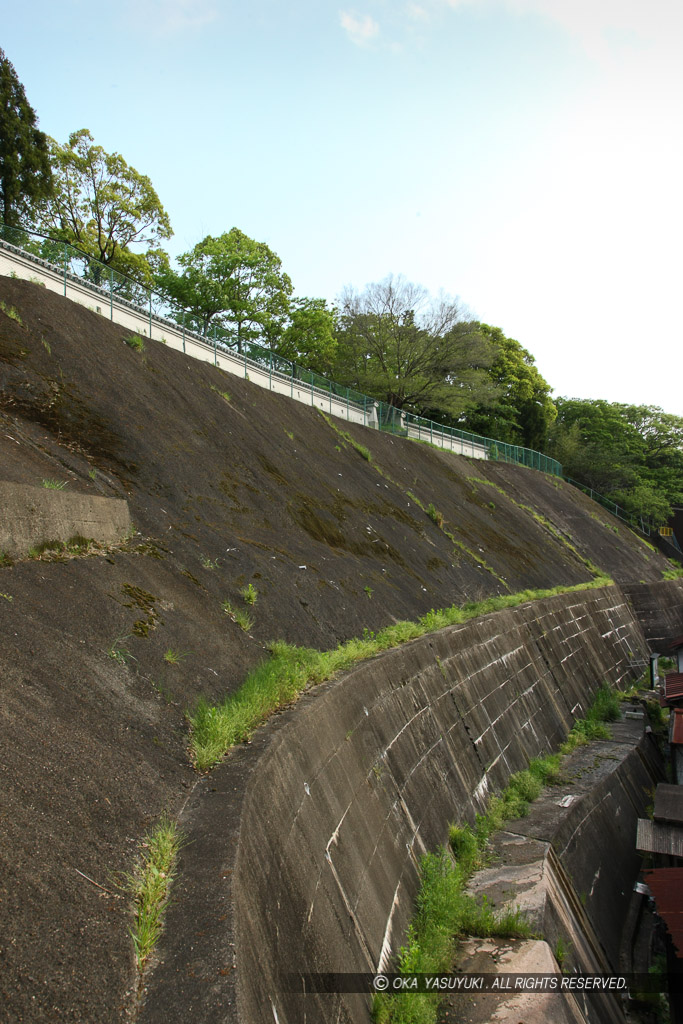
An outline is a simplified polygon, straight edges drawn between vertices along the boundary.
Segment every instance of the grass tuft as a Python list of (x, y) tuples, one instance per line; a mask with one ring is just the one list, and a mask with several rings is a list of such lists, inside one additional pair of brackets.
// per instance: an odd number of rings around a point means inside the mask
[(53, 479), (42, 479), (42, 486), (47, 489), (56, 490), (60, 490), (64, 489), (67, 485), (68, 481), (61, 481)]
[(250, 582), (248, 586), (241, 588), (239, 592), (245, 603), (252, 606), (256, 603), (258, 596), (258, 591)]
[(134, 334), (124, 339), (127, 346), (136, 351), (144, 353), (145, 347), (143, 338), (137, 334)]
[(168, 648), (163, 656), (165, 661), (170, 664), (178, 664), (180, 661), (189, 656), (189, 652), (181, 652)]
[(254, 618), (246, 611), (242, 609), (235, 609), (227, 599), (222, 604), (223, 609), (228, 616), (246, 633), (250, 633), (254, 625)]
[(0, 300), (0, 309), (4, 312), (6, 316), (13, 320), (21, 326), (24, 326), (23, 320), (15, 307), (9, 306), (2, 300)]
[(163, 928), (163, 918), (169, 903), (170, 888), (176, 867), (178, 853), (182, 845), (182, 836), (176, 824), (164, 815), (156, 826), (144, 838), (142, 844), (142, 861), (137, 871), (129, 880), (134, 902), (135, 912), (134, 925), (130, 932), (133, 941), (138, 969), (142, 971), (155, 948)]

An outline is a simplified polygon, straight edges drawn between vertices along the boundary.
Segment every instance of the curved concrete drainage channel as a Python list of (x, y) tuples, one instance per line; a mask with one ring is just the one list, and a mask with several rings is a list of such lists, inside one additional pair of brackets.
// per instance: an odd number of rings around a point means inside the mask
[[(494, 907), (519, 907), (534, 932), (544, 938), (519, 941), (470, 938), (462, 944), (457, 965), (459, 971), (491, 974), (568, 972), (619, 973), (620, 949), (630, 944), (631, 936), (625, 934), (640, 857), (635, 848), (636, 823), (662, 774), (654, 741), (643, 733), (643, 721), (622, 721), (612, 726), (613, 739), (578, 748), (563, 763), (563, 784), (546, 789), (525, 818), (511, 823), (492, 839), (492, 865), (475, 875), (468, 889), (479, 898), (485, 896)], [(602, 1024), (624, 1024), (619, 994), (483, 993), (474, 1000), (462, 995), (446, 999), (441, 1016), (442, 1024), (497, 1024), (586, 1021)]]
[[(404, 940), (419, 882), (419, 856), (445, 842), (449, 821), (470, 820), (484, 809), (488, 792), (500, 790), (511, 773), (526, 767), (528, 759), (556, 748), (604, 682), (625, 687), (636, 678), (648, 653), (641, 629), (620, 589), (610, 587), (549, 598), (448, 628), (381, 655), (320, 686), (259, 730), (251, 743), (234, 749), (222, 765), (197, 783), (180, 818), (187, 837), (156, 968), (150, 972), (138, 1021), (151, 1024), (182, 1018), (201, 1024), (301, 1024), (369, 1021), (369, 999), (363, 994), (304, 994), (288, 991), (287, 980), (301, 971), (366, 972), (389, 960)], [(596, 832), (577, 822), (561, 850), (552, 842), (565, 871), (574, 851), (577, 865)], [(567, 886), (557, 866), (555, 887), (567, 897)], [(641, 793), (631, 794), (633, 806), (642, 811)], [(549, 844), (550, 836), (528, 837)], [(570, 807), (566, 822), (579, 813)]]

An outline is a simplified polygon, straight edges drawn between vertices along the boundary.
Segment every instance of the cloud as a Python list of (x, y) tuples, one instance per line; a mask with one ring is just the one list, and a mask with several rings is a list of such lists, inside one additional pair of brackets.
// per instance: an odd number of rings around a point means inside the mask
[(432, 0), (432, 2), (455, 9), (469, 7), (484, 8), (491, 11), (501, 7), (517, 15), (535, 15), (556, 23), (578, 40), (590, 57), (607, 61), (624, 50), (638, 50), (654, 45), (674, 45), (683, 31), (683, 6), (676, 0), (651, 0), (646, 4), (639, 0)]
[(355, 45), (362, 46), (367, 46), (379, 33), (379, 26), (370, 15), (365, 15), (359, 16), (354, 12), (340, 11), (340, 23), (342, 27), (347, 33), (350, 39)]
[(406, 6), (406, 13), (411, 20), (419, 22), (425, 22), (430, 20), (430, 15), (427, 9), (420, 4), (413, 2), (409, 2)]
[(200, 29), (216, 20), (218, 16), (213, 0), (138, 0), (134, 3), (130, 0), (128, 6), (135, 9), (136, 16), (151, 25), (155, 30), (164, 34), (173, 34)]

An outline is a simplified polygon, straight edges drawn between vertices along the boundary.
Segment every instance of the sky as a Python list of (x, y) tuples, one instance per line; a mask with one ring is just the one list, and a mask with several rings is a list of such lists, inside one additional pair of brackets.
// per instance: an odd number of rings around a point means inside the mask
[(683, 267), (683, 137), (680, 126), (683, 103), (683, 4), (678, 0), (351, 0), (125, 0), (105, 5), (78, 0), (26, 0), (3, 11), (0, 45), (14, 65), (43, 131), (64, 143), (75, 129), (88, 128), (98, 143), (150, 177), (175, 229), (167, 250), (175, 257), (207, 236), (237, 228), (276, 251), (298, 294), (334, 299), (346, 285), (358, 288), (396, 273), (428, 288), (458, 296), (473, 317), (501, 328), (530, 351), (556, 395), (660, 406), (682, 416), (680, 293)]

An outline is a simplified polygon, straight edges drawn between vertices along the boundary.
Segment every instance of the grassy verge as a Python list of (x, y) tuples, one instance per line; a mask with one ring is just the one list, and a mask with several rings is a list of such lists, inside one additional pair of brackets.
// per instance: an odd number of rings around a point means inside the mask
[(182, 844), (182, 837), (175, 822), (164, 815), (157, 825), (142, 839), (143, 853), (141, 865), (130, 880), (135, 909), (134, 925), (131, 931), (138, 968), (141, 972), (155, 948), (163, 927), (163, 918), (169, 902), (170, 887), (174, 874), (178, 853)]
[[(556, 782), (560, 779), (561, 757), (590, 738), (601, 738), (610, 735), (604, 723), (619, 718), (619, 698), (608, 686), (603, 686), (598, 692), (585, 718), (575, 723), (559, 753), (532, 760), (526, 770), (513, 774), (501, 794), (490, 799), (486, 815), (477, 815), (474, 825), (451, 825), (449, 831), (449, 850), (443, 848), (422, 858), (420, 888), (416, 902), (416, 911), (408, 932), (407, 943), (399, 952), (398, 971), (403, 974), (424, 973), (451, 973), (458, 939), (464, 935), (512, 937), (528, 937), (531, 931), (518, 909), (507, 909), (496, 915), (484, 898), (480, 904), (465, 891), (470, 878), (485, 863), (487, 842), (506, 822), (527, 815), (530, 803), (539, 796), (544, 785)], [(437, 992), (423, 993), (408, 992), (375, 995), (373, 1002), (373, 1018), (377, 1024), (435, 1024), (442, 995)]]
[(560, 587), (544, 590), (528, 590), (515, 594), (492, 597), (479, 602), (429, 612), (415, 622), (405, 621), (393, 624), (376, 633), (366, 631), (362, 638), (355, 638), (327, 652), (293, 646), (283, 642), (276, 642), (270, 646), (271, 656), (250, 673), (241, 687), (218, 706), (211, 706), (202, 699), (191, 716), (193, 761), (199, 771), (206, 771), (218, 762), (233, 745), (248, 739), (255, 729), (276, 710), (295, 699), (310, 686), (331, 678), (333, 674), (381, 652), (450, 625), (462, 623), (481, 615), (560, 594), (590, 589), (610, 584), (610, 578), (602, 577), (598, 580), (569, 587)]

